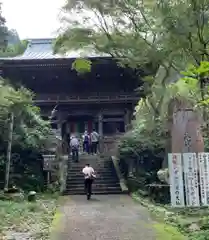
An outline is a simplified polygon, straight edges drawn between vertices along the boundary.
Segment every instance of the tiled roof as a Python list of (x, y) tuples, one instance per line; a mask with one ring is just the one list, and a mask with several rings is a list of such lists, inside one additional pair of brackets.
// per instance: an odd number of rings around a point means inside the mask
[(4, 58), (0, 58), (0, 60), (26, 60), (53, 59), (70, 58), (89, 57), (100, 57), (109, 56), (106, 54), (96, 54), (92, 49), (88, 48), (82, 49), (83, 50), (70, 51), (66, 54), (64, 55), (58, 54), (54, 54), (53, 51), (53, 43), (54, 39), (31, 39), (29, 40), (28, 41), (28, 45), (25, 51), (22, 55), (14, 57)]

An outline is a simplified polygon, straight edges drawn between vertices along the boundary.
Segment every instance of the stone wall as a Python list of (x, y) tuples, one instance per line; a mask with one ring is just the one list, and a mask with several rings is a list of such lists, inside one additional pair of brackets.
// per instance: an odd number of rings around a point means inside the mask
[(115, 135), (107, 137), (108, 136), (104, 137), (103, 138), (103, 153), (107, 156), (115, 156), (117, 152), (118, 147), (118, 143), (120, 138), (122, 135), (118, 134), (119, 135)]

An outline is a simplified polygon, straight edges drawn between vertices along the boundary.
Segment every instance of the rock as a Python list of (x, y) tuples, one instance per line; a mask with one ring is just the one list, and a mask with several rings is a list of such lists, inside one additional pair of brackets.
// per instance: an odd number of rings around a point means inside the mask
[(192, 223), (188, 228), (189, 231), (192, 232), (196, 231), (200, 231), (200, 226), (196, 223)]
[(9, 240), (27, 240), (31, 239), (30, 237), (30, 233), (24, 233), (12, 231), (7, 231), (5, 235), (6, 235), (6, 239)]
[(20, 202), (24, 201), (24, 194), (22, 193), (16, 193), (12, 194), (9, 194), (13, 196), (11, 196), (13, 200), (14, 201)]
[(36, 192), (34, 191), (30, 191), (28, 195), (28, 200), (29, 202), (33, 202), (36, 201)]
[(176, 215), (172, 212), (170, 212), (166, 211), (165, 214), (166, 217), (172, 217)]
[(9, 201), (7, 200), (11, 201), (20, 202), (24, 201), (24, 194), (20, 192), (18, 193), (1, 193), (0, 196), (0, 200), (4, 200), (7, 201), (5, 200)]
[(157, 175), (159, 179), (161, 182), (169, 184), (169, 172), (168, 168), (164, 168), (166, 169), (160, 169), (157, 173)]

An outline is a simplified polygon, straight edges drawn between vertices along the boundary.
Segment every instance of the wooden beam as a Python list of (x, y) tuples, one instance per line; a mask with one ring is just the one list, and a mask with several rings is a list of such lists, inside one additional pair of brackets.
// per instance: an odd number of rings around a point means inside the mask
[(124, 118), (122, 117), (120, 118), (105, 118), (104, 117), (103, 122), (124, 122)]

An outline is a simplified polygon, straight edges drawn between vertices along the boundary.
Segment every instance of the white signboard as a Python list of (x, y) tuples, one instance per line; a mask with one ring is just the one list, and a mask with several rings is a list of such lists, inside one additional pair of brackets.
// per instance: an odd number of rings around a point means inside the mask
[(55, 155), (43, 155), (44, 161), (44, 170), (47, 171), (51, 171), (52, 169), (52, 163), (53, 163), (55, 159)]
[(198, 183), (198, 170), (196, 153), (184, 153), (183, 156), (183, 166), (185, 184), (186, 198), (186, 205), (195, 207), (196, 206), (200, 206), (199, 192)]
[(209, 153), (205, 153), (203, 152), (198, 154), (199, 169), (200, 183), (200, 188), (201, 202), (203, 206), (208, 206), (209, 204), (209, 169)]
[(182, 155), (179, 153), (175, 153), (177, 154), (168, 154), (169, 173), (170, 185), (171, 203), (172, 206), (175, 207), (181, 207), (185, 206), (184, 195), (183, 182), (182, 163)]

